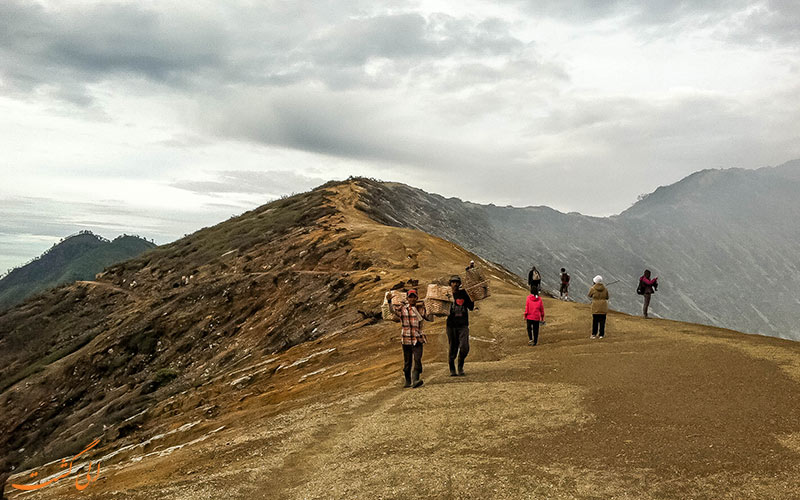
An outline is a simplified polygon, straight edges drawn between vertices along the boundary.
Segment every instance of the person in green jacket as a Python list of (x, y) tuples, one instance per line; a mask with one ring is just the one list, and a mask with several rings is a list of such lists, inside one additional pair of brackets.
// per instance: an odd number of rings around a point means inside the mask
[(608, 305), (609, 295), (608, 290), (603, 283), (603, 277), (599, 275), (593, 279), (594, 284), (587, 295), (592, 299), (591, 310), (593, 318), (592, 331), (591, 339), (604, 338), (605, 332), (606, 316), (608, 312)]

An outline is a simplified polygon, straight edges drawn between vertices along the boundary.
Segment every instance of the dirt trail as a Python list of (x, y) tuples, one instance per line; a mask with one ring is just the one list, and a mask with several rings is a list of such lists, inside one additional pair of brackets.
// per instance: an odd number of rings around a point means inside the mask
[[(399, 373), (371, 391), (345, 386), (332, 394), (319, 394), (267, 417), (246, 416), (212, 440), (139, 465), (129, 464), (115, 476), (107, 477), (88, 498), (290, 498), (800, 498), (799, 399), (800, 345), (782, 341), (661, 320), (646, 321), (620, 314), (610, 314), (607, 339), (590, 341), (588, 307), (547, 299), (548, 325), (542, 329), (540, 346), (530, 347), (520, 322), (508, 313), (525, 295), (520, 291), (517, 295), (502, 293), (484, 302), (473, 316), (472, 335), (496, 342), (473, 342), (464, 377), (449, 378), (444, 356), (446, 342), (441, 323), (429, 328), (430, 343), (426, 348), (425, 386), (415, 390), (401, 389)], [(399, 346), (391, 361), (399, 368)], [(140, 479), (150, 471), (151, 480)]]

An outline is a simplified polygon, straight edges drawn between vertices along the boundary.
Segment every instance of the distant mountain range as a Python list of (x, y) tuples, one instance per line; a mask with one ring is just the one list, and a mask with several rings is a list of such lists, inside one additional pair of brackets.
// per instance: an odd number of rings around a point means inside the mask
[(546, 207), (501, 207), (477, 204), (432, 194), (401, 184), (359, 180), (365, 195), (359, 207), (380, 223), (422, 230), (458, 244), (486, 258), (502, 264), (524, 277), (533, 264), (543, 272), (543, 288), (557, 290), (560, 267), (566, 267), (572, 278), (571, 296), (582, 301), (595, 275), (603, 275), (607, 282), (620, 281), (610, 287), (613, 308), (630, 313), (641, 313), (641, 298), (635, 292), (639, 276), (647, 267), (661, 280), (650, 310), (657, 316), (800, 340), (800, 159), (779, 166), (750, 170), (741, 169), (703, 170), (669, 186), (661, 187), (619, 215), (604, 218), (562, 213)]
[(80, 233), (66, 238), (29, 263), (13, 270), (0, 280), (0, 310), (16, 305), (34, 294), (59, 285), (80, 280), (91, 280), (107, 266), (138, 256), (156, 245), (139, 237), (126, 235), (120, 236), (111, 241), (85, 230)]

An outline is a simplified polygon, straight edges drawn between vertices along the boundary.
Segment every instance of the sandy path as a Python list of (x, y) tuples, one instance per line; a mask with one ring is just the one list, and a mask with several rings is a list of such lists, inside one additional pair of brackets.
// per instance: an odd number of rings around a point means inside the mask
[[(175, 499), (266, 498), (800, 498), (800, 413), (800, 385), (795, 378), (800, 345), (731, 333), (730, 339), (709, 335), (709, 328), (656, 320), (648, 322), (622, 315), (611, 315), (608, 338), (591, 342), (572, 322), (585, 326), (585, 317), (563, 314), (543, 329), (540, 346), (527, 347), (523, 331), (510, 320), (499, 322), (476, 316), (472, 334), (498, 340), (492, 344), (472, 343), (476, 354), (467, 362), (467, 377), (450, 378), (443, 357), (442, 333), (431, 331), (424, 387), (414, 390), (399, 388), (400, 377), (369, 393), (341, 391), (334, 399), (320, 399), (250, 425), (246, 433), (229, 431), (218, 443), (174, 454), (168, 466), (170, 481), (156, 481), (147, 488), (105, 493), (100, 498), (152, 498), (154, 494)], [(583, 307), (548, 301), (550, 312)], [(154, 474), (161, 465), (151, 462)]]

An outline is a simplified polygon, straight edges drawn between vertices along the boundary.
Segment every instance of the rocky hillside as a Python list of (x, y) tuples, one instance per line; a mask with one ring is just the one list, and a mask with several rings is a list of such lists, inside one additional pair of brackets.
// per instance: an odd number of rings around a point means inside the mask
[(602, 274), (607, 282), (620, 281), (610, 287), (614, 307), (631, 314), (641, 313), (641, 298), (635, 294), (638, 278), (646, 267), (660, 277), (661, 286), (652, 303), (651, 312), (657, 316), (800, 340), (800, 266), (796, 250), (800, 242), (800, 205), (796, 193), (800, 192), (800, 160), (774, 168), (714, 170), (701, 171), (675, 184), (655, 191), (618, 216), (603, 218), (561, 213), (545, 207), (514, 208), (480, 205), (432, 194), (402, 184), (361, 181), (367, 193), (364, 208), (374, 219), (386, 224), (417, 229), (445, 238), (503, 265), (524, 277), (532, 264), (543, 270), (543, 287), (558, 290), (559, 268), (566, 267), (572, 276), (572, 296), (582, 301), (594, 275)]
[[(392, 252), (376, 253), (367, 248), (356, 250), (353, 243), (370, 229), (342, 226), (343, 213), (355, 203), (337, 190), (353, 196), (355, 186), (333, 184), (314, 191), (275, 202), (145, 253), (141, 257), (110, 267), (95, 280), (81, 281), (42, 293), (0, 315), (0, 401), (7, 417), (0, 424), (0, 449), (14, 464), (26, 466), (76, 450), (100, 429), (108, 441), (122, 439), (153, 422), (163, 426), (166, 416), (213, 416), (220, 406), (209, 402), (208, 393), (228, 388), (227, 373), (246, 373), (247, 362), (261, 362), (299, 344), (378, 322), (380, 302), (374, 297), (400, 279), (397, 272), (386, 276), (389, 258), (399, 259), (408, 276), (420, 276), (417, 253), (396, 245)], [(239, 383), (268, 380), (280, 364), (265, 366)], [(182, 393), (178, 404), (163, 401)]]
[(122, 235), (111, 241), (87, 231), (85, 231), (64, 239), (32, 262), (12, 270), (0, 280), (0, 311), (21, 302), (37, 293), (56, 286), (80, 280), (90, 280), (105, 268), (114, 264), (133, 258), (154, 247), (154, 244), (136, 236)]
[[(800, 343), (663, 320), (646, 321), (615, 312), (610, 315), (606, 340), (588, 340), (589, 306), (546, 299), (547, 322), (538, 347), (528, 347), (521, 316), (526, 294), (520, 278), (448, 241), (412, 229), (376, 223), (375, 193), (367, 180), (329, 184), (313, 191), (267, 205), (113, 267), (97, 279), (46, 292), (0, 315), (1, 456), (15, 468), (5, 491), (12, 499), (29, 497), (9, 485), (41, 483), (61, 472), (59, 459), (81, 452), (96, 438), (101, 443), (76, 464), (72, 476), (35, 492), (35, 498), (145, 499), (286, 498), (521, 498), (796, 498), (800, 493), (795, 479), (800, 471), (800, 423), (794, 403), (800, 396)], [(471, 348), (466, 377), (448, 378), (443, 320), (428, 325), (423, 388), (401, 389), (399, 327), (378, 317), (382, 291), (416, 280), (422, 285), (460, 270), (472, 258), (489, 275), (493, 292), (471, 315)], [(74, 488), (91, 460), (100, 462), (99, 479), (80, 493)]]

